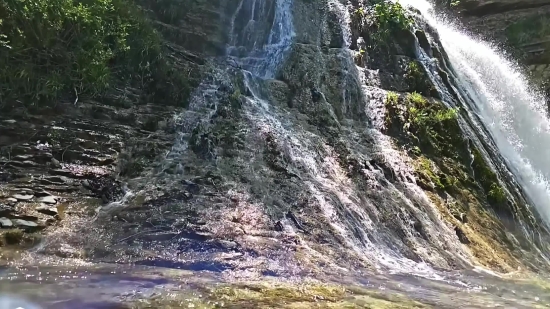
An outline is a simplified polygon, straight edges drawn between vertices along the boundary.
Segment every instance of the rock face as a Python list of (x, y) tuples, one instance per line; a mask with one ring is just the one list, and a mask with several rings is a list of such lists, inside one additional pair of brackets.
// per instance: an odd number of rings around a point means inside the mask
[[(87, 257), (198, 270), (255, 270), (261, 274), (299, 275), (326, 271), (332, 266), (366, 270), (377, 268), (416, 271), (419, 262), (447, 269), (459, 269), (477, 263), (499, 270), (515, 270), (519, 265), (541, 263), (521, 231), (509, 230), (519, 220), (539, 235), (538, 223), (519, 195), (505, 194), (514, 184), (502, 183), (481, 150), (465, 139), (455, 116), (440, 102), (442, 95), (421, 64), (416, 52), (421, 48), (430, 56), (444, 63), (444, 53), (429, 29), (412, 33), (407, 25), (386, 31), (373, 21), (371, 4), (360, 1), (320, 0), (226, 0), (198, 1), (173, 1), (172, 11), (154, 6), (165, 1), (144, 2), (166, 39), (167, 47), (181, 66), (197, 84), (186, 110), (169, 107), (160, 102), (115, 105), (110, 102), (83, 102), (76, 106), (65, 106), (64, 112), (41, 117), (14, 113), (0, 123), (2, 153), (0, 178), (6, 185), (5, 204), (14, 194), (31, 195), (39, 203), (15, 197), (15, 213), (1, 216), (26, 231), (39, 229), (41, 220), (62, 219), (65, 207), (68, 220), (82, 219), (63, 235), (54, 233), (41, 253), (73, 256), (65, 252), (85, 252)], [(419, 106), (443, 119), (429, 128), (416, 127), (408, 117)], [(444, 67), (438, 67), (442, 80), (446, 75)]]
[(516, 58), (520, 59), (532, 75), (533, 80), (543, 87), (548, 95), (550, 92), (550, 1), (546, 0), (519, 1), (513, 0), (495, 0), (491, 1), (481, 0), (460, 1), (460, 4), (452, 9), (459, 11), (461, 18), (474, 33), (478, 33), (510, 48)]

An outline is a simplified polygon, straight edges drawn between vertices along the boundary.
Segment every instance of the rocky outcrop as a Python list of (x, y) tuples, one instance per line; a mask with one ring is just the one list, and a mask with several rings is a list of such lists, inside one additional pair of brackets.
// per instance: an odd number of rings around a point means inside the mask
[(89, 213), (93, 214), (101, 206), (120, 199), (125, 193), (119, 178), (136, 177), (151, 168), (157, 157), (172, 144), (174, 128), (170, 120), (176, 109), (151, 105), (132, 106), (128, 108), (114, 107), (94, 102), (83, 103), (75, 107), (71, 104), (57, 106), (59, 112), (48, 115), (29, 115), (24, 110), (11, 112), (7, 115), (0, 116), (0, 131), (2, 132), (0, 144), (0, 186), (0, 227), (9, 235), (11, 228), (33, 233), (49, 226), (62, 225), (66, 214)]

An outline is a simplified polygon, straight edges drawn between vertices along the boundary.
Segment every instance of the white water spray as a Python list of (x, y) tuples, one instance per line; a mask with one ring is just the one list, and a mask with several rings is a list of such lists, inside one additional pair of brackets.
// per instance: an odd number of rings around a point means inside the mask
[(400, 0), (405, 5), (409, 5), (419, 10), (430, 25), (438, 31), (441, 42), (449, 58), (450, 64), (455, 71), (459, 82), (459, 87), (473, 99), (475, 112), (487, 128), (502, 155), (519, 183), (533, 202), (546, 223), (550, 223), (550, 121), (546, 115), (544, 99), (531, 88), (526, 78), (515, 64), (505, 58), (497, 48), (488, 43), (474, 38), (464, 33), (452, 24), (443, 21), (434, 15), (433, 5), (424, 0)]

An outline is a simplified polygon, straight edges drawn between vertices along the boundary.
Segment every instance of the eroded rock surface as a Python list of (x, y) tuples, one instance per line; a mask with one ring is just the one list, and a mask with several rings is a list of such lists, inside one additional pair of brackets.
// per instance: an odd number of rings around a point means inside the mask
[[(384, 37), (373, 19), (370, 2), (326, 0), (264, 1), (219, 1), (191, 1), (184, 13), (166, 16), (150, 8), (176, 59), (198, 85), (192, 90), (187, 110), (169, 107), (159, 102), (123, 106), (84, 101), (56, 115), (39, 117), (13, 113), (0, 122), (3, 167), (0, 179), (5, 183), (1, 216), (26, 232), (57, 223), (68, 229), (47, 229), (46, 240), (39, 253), (66, 257), (213, 272), (239, 271), (236, 275), (306, 275), (353, 270), (357, 272), (381, 270), (415, 273), (426, 264), (450, 271), (480, 265), (501, 271), (510, 271), (522, 266), (537, 267), (545, 263), (537, 253), (540, 243), (525, 241), (524, 231), (513, 229), (518, 221), (546, 238), (539, 221), (531, 212), (511, 181), (501, 181), (503, 172), (493, 168), (482, 146), (474, 147), (460, 129), (456, 118), (450, 117), (427, 133), (411, 126), (409, 97), (421, 98), (417, 107), (445, 114), (442, 89), (451, 89), (452, 81), (445, 71), (445, 55), (434, 34), (419, 18), (416, 22), (426, 31), (411, 32), (406, 26)], [(429, 76), (417, 55), (421, 49), (437, 65), (437, 76)]]

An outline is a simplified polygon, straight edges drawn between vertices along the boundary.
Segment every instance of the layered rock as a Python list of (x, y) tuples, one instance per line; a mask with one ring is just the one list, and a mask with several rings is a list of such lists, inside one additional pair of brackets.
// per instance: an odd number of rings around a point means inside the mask
[[(363, 2), (294, 0), (291, 7), (275, 7), (286, 1), (185, 1), (185, 10), (163, 6), (144, 3), (165, 36), (175, 64), (196, 84), (187, 110), (166, 107), (162, 101), (149, 104), (130, 99), (127, 107), (85, 101), (49, 117), (9, 117), (2, 128), (3, 159), (7, 192), (4, 197), (27, 207), (0, 219), (0, 224), (22, 224), (18, 215), (56, 216), (53, 205), (68, 202), (69, 220), (79, 218), (78, 223), (63, 231), (50, 230), (41, 253), (196, 270), (239, 270), (246, 274), (296, 275), (352, 269), (356, 270), (391, 269), (414, 272), (424, 262), (446, 269), (461, 269), (476, 263), (505, 272), (541, 262), (532, 243), (514, 226), (519, 220), (538, 232), (539, 223), (517, 194), (506, 195), (505, 188), (512, 190), (513, 182), (502, 184), (482, 150), (472, 146), (460, 131), (456, 117), (430, 129), (434, 136), (422, 136), (410, 125), (410, 97), (420, 98), (418, 105), (439, 113), (449, 112), (441, 103), (441, 94), (417, 58), (418, 47), (444, 64), (444, 52), (426, 33), (403, 27), (386, 35), (373, 20), (371, 5)], [(282, 13), (293, 22), (291, 46), (269, 27), (288, 27), (273, 21)], [(286, 53), (264, 55), (266, 42)], [(259, 78), (251, 72), (273, 66), (274, 71)], [(45, 205), (34, 205), (36, 195), (43, 193)], [(127, 200), (123, 181), (135, 195)], [(95, 198), (95, 203), (81, 201), (88, 196)], [(445, 76), (444, 67), (439, 67), (442, 80)], [(483, 172), (474, 175), (472, 165)], [(67, 245), (81, 250), (66, 250)]]

